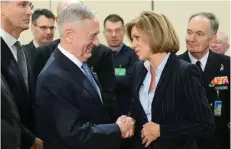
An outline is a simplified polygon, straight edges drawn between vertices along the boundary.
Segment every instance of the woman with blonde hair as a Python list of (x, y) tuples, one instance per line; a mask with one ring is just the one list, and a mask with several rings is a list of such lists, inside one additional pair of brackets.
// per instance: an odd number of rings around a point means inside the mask
[(205, 90), (202, 85), (202, 80), (199, 69), (194, 65), (178, 59), (175, 54), (179, 49), (179, 40), (173, 27), (165, 15), (149, 11), (144, 11), (135, 19), (129, 22), (126, 26), (127, 36), (131, 41), (136, 53), (139, 58), (140, 62), (136, 64), (134, 69), (133, 94), (133, 99), (131, 111), (132, 116), (136, 121), (136, 126), (133, 138), (132, 139), (133, 149), (141, 149), (148, 147), (151, 149), (198, 149), (196, 140), (202, 137), (206, 137), (213, 133), (214, 125), (212, 113), (208, 104)]

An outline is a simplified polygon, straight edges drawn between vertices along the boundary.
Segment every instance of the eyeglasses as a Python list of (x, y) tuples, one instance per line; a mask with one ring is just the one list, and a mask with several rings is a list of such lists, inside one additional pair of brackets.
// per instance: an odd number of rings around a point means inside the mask
[(32, 11), (34, 9), (34, 5), (30, 2), (25, 1), (23, 2), (18, 3), (19, 6), (24, 9), (27, 9), (29, 7)]
[(41, 29), (41, 30), (46, 31), (48, 29), (50, 29), (52, 31), (56, 30), (56, 27), (52, 26), (48, 27), (50, 26), (39, 26), (35, 24), (33, 24)]
[(227, 42), (224, 42), (220, 40), (216, 40), (216, 42), (214, 43), (219, 44), (227, 44)]

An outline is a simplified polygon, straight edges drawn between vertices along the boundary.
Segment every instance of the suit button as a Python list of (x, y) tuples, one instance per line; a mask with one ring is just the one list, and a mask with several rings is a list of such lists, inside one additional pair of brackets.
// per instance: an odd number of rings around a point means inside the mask
[(213, 103), (210, 103), (210, 107), (214, 106), (213, 105)]

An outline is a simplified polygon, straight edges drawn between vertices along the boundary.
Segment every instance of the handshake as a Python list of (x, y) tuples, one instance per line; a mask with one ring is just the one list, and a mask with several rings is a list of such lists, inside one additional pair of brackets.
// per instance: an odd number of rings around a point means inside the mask
[(133, 118), (125, 116), (126, 115), (123, 115), (117, 119), (116, 124), (118, 124), (118, 125), (120, 129), (122, 138), (129, 138), (133, 136), (134, 135), (135, 121)]

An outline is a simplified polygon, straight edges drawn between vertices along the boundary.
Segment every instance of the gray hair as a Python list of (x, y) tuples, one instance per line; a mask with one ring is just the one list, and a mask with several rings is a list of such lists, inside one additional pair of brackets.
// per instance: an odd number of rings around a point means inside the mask
[(219, 27), (219, 23), (215, 15), (215, 14), (207, 12), (198, 12), (200, 13), (196, 13), (191, 16), (189, 20), (189, 21), (195, 17), (200, 16), (202, 16), (206, 18), (210, 21), (210, 24), (213, 35), (216, 35)]
[(91, 9), (85, 5), (81, 3), (77, 4), (72, 4), (67, 7), (62, 11), (58, 17), (57, 22), (57, 24), (59, 31), (61, 37), (63, 34), (63, 25), (66, 23), (81, 24), (87, 19), (93, 19), (97, 17), (96, 13)]

